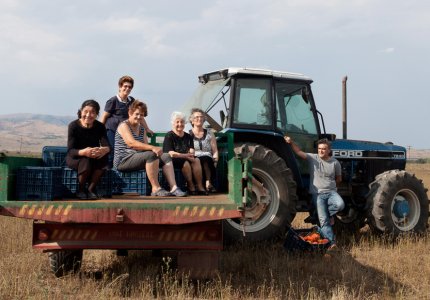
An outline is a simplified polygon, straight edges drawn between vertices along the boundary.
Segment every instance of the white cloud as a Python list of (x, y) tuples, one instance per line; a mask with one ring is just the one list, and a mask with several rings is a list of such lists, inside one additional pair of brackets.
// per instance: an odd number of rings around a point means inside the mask
[(392, 47), (390, 47), (380, 50), (380, 52), (385, 53), (392, 53), (396, 50)]

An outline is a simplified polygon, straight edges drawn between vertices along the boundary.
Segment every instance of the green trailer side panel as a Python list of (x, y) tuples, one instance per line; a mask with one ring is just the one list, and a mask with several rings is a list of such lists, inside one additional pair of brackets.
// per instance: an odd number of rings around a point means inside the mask
[(4, 164), (0, 164), (0, 201), (5, 201), (7, 198), (7, 184), (8, 170), (8, 166)]

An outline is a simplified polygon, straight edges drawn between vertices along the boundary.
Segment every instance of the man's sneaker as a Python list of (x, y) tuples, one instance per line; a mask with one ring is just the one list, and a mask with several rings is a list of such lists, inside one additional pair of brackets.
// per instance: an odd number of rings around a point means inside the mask
[(183, 191), (178, 187), (176, 189), (170, 192), (171, 196), (182, 197), (188, 196), (187, 195), (187, 193)]

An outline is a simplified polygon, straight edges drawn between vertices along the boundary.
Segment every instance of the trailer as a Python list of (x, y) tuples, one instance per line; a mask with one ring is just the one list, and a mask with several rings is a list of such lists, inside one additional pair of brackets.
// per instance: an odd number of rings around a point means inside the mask
[[(188, 274), (191, 278), (206, 278), (214, 276), (218, 268), (220, 252), (223, 248), (223, 220), (243, 218), (243, 207), (249, 197), (247, 178), (250, 174), (248, 167), (244, 167), (251, 163), (242, 154), (234, 155), (232, 151), (232, 135), (226, 137), (226, 141), (230, 139), (230, 154), (227, 147), (223, 153), (224, 161), (220, 168), (229, 168), (229, 193), (222, 192), (205, 196), (171, 197), (156, 197), (127, 192), (96, 200), (78, 200), (74, 198), (56, 197), (54, 192), (50, 195), (53, 199), (26, 199), (36, 195), (32, 194), (17, 195), (27, 186), (19, 186), (19, 171), (24, 168), (39, 170), (47, 172), (56, 167), (43, 167), (43, 159), (6, 156), (0, 157), (0, 215), (33, 220), (33, 232), (32, 247), (49, 253), (50, 266), (55, 275), (59, 277), (71, 271), (79, 271), (84, 249), (111, 249), (123, 254), (128, 250), (173, 250), (177, 255), (178, 271)], [(152, 142), (156, 143), (155, 139), (163, 135), (158, 134), (153, 137)], [(32, 180), (31, 184), (35, 185), (39, 183)], [(52, 181), (44, 179), (51, 186)]]

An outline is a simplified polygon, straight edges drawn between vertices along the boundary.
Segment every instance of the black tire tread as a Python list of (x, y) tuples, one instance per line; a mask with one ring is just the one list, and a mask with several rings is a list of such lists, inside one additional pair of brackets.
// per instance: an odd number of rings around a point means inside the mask
[(427, 226), (429, 211), (429, 202), (426, 194), (427, 190), (419, 179), (413, 174), (411, 174), (403, 170), (389, 170), (376, 176), (374, 181), (369, 185), (370, 189), (368, 196), (369, 201), (372, 203), (368, 212), (368, 222), (370, 227), (376, 232), (387, 234), (392, 234), (396, 236), (402, 233), (393, 223), (389, 211), (391, 207), (390, 202), (392, 198), (401, 188), (408, 187), (417, 195), (420, 203), (420, 217), (418, 222), (412, 232), (420, 233), (425, 231)]
[(60, 250), (62, 251), (49, 252), (48, 254), (50, 267), (56, 277), (61, 277), (70, 272), (76, 273), (80, 268), (82, 260), (83, 254), (83, 250)]
[[(277, 155), (274, 151), (258, 144), (251, 144), (246, 144), (251, 154), (252, 158), (253, 168), (259, 168), (269, 170), (275, 174), (277, 178), (274, 178), (274, 181), (279, 183), (278, 188), (281, 194), (278, 212), (270, 224), (258, 232), (246, 233), (245, 240), (255, 242), (270, 240), (281, 236), (290, 225), (296, 214), (296, 204), (297, 200), (296, 187), (296, 182), (294, 181), (292, 172), (287, 166), (284, 160)], [(224, 222), (224, 232), (226, 240), (231, 241), (237, 241), (243, 238), (243, 233), (230, 225), (228, 222)], [(245, 145), (236, 145), (235, 150), (236, 153), (240, 152)]]

